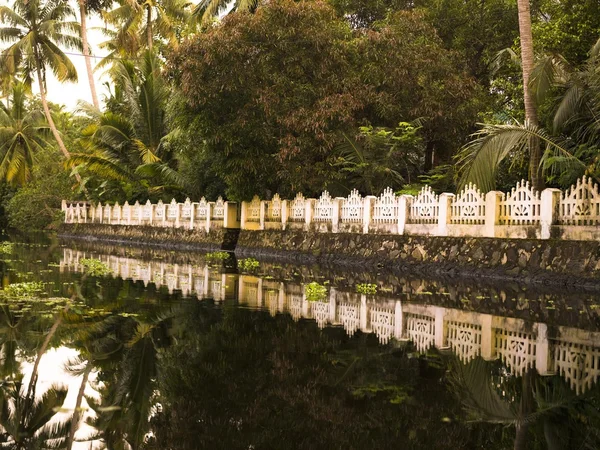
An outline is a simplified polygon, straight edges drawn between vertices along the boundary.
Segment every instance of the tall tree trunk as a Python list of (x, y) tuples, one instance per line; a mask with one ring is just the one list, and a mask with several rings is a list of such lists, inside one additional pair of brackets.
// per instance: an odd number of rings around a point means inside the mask
[(79, 427), (81, 420), (81, 404), (83, 399), (85, 388), (87, 385), (89, 375), (93, 367), (92, 361), (88, 359), (82, 378), (76, 401), (74, 413), (73, 413), (71, 429), (67, 443), (67, 450), (71, 450), (74, 442), (75, 433), (76, 433)]
[(88, 42), (87, 35), (87, 28), (86, 7), (85, 0), (78, 0), (80, 9), (81, 38), (82, 42), (83, 51), (90, 88), (92, 98), (92, 102), (95, 107), (99, 109), (99, 104), (97, 96), (91, 61), (91, 59)]
[(29, 399), (33, 392), (37, 380), (37, 376), (40, 362), (42, 357), (46, 351), (51, 340), (58, 328), (62, 322), (62, 317), (59, 312), (59, 314), (53, 325), (46, 335), (45, 339), (36, 356), (36, 359), (33, 367), (30, 381), (28, 387), (26, 398)]
[(149, 5), (147, 5), (147, 41), (148, 49), (152, 51), (153, 43), (152, 20), (152, 7)]
[(527, 442), (530, 425), (528, 418), (535, 410), (533, 389), (534, 375), (532, 369), (525, 371), (521, 379), (522, 387), (521, 399), (519, 406), (519, 419), (516, 428), (516, 432), (513, 450), (524, 450), (528, 447)]
[[(42, 79), (41, 61), (39, 61), (39, 57), (36, 57), (36, 71), (40, 92), (41, 99), (45, 115), (52, 133), (61, 151), (66, 159), (70, 158), (70, 152), (67, 150), (65, 145), (52, 118), (47, 101), (43, 78)], [(81, 185), (81, 178), (79, 174), (74, 174), (77, 180)]]
[[(535, 126), (539, 126), (536, 104), (529, 86), (531, 72), (534, 65), (533, 43), (531, 27), (531, 18), (529, 0), (517, 0), (519, 27), (521, 46), (521, 54), (523, 78), (524, 99), (525, 113), (526, 121)], [(544, 188), (544, 180), (540, 165), (541, 157), (541, 148), (539, 139), (535, 138), (531, 138), (529, 143), (530, 153), (529, 173), (532, 185), (538, 192)]]

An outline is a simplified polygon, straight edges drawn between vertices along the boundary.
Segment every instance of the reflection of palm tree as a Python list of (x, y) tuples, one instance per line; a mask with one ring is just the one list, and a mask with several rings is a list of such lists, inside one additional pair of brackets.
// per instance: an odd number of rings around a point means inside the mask
[[(49, 423), (55, 414), (56, 409), (62, 406), (67, 394), (67, 389), (53, 386), (38, 399), (35, 398), (35, 391), (26, 394), (20, 381), (3, 388), (3, 394), (0, 398), (0, 424), (4, 431), (0, 436), (0, 441), (11, 444), (11, 448), (15, 450), (27, 450), (41, 448), (62, 448), (68, 435), (71, 424), (70, 420), (63, 422), (51, 424)], [(32, 379), (37, 379), (37, 375), (32, 375)]]
[[(22, 375), (13, 373), (13, 379), (7, 382), (3, 387), (0, 410), (0, 424), (4, 431), (2, 438), (5, 442), (10, 442), (15, 450), (41, 448), (60, 448), (67, 438), (72, 421), (49, 424), (57, 409), (61, 407), (67, 394), (67, 389), (54, 386), (44, 393), (41, 398), (36, 399), (36, 389), (40, 362), (63, 319), (59, 312), (52, 326), (47, 332), (43, 342), (37, 353), (31, 373), (31, 377), (26, 389), (22, 384)], [(13, 331), (13, 337), (9, 338), (9, 342), (15, 343), (17, 338), (17, 328), (9, 321), (9, 326)]]
[(117, 347), (112, 350), (110, 358), (96, 360), (100, 368), (100, 376), (103, 386), (100, 390), (102, 399), (99, 403), (92, 399), (86, 398), (90, 407), (96, 412), (96, 418), (87, 421), (98, 430), (97, 439), (102, 439), (108, 448), (129, 448), (136, 449), (140, 448), (149, 426), (148, 419), (153, 402), (154, 383), (157, 371), (158, 350), (169, 341), (170, 316), (160, 316), (153, 320), (147, 322), (130, 317), (114, 316), (108, 320), (112, 321), (112, 336), (119, 338), (114, 342)]
[[(594, 423), (600, 423), (600, 413), (594, 408), (590, 408), (590, 397), (596, 396), (596, 392), (591, 392), (584, 396), (577, 396), (560, 377), (541, 377), (533, 370), (528, 371), (521, 378), (519, 383), (517, 378), (511, 378), (502, 387), (504, 395), (500, 395), (489, 363), (479, 358), (465, 365), (456, 360), (452, 367), (450, 381), (455, 394), (460, 398), (465, 409), (474, 420), (516, 426), (516, 433), (514, 443), (515, 450), (526, 448), (530, 428), (537, 422), (542, 422), (547, 447), (551, 449), (565, 448), (561, 439), (567, 432), (551, 432), (552, 427), (556, 428), (559, 423), (565, 426), (569, 418), (577, 415), (578, 411), (585, 410), (586, 419), (588, 426)], [(590, 433), (585, 439), (584, 445), (589, 445), (589, 440), (598, 440), (600, 436)]]
[(2, 307), (2, 325), (0, 325), (0, 346), (1, 350), (0, 363), (0, 378), (7, 379), (13, 379), (20, 371), (20, 364), (17, 360), (17, 352), (18, 348), (23, 353), (24, 348), (29, 346), (24, 341), (24, 333), (27, 323), (25, 316), (17, 316), (8, 307)]

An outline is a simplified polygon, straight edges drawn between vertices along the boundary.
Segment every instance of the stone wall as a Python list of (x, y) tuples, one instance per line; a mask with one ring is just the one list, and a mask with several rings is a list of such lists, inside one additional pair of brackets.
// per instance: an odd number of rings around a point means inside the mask
[(261, 256), (265, 258), (301, 262), (335, 264), (351, 266), (362, 266), (366, 269), (381, 268), (420, 274), (456, 275), (504, 279), (518, 279), (531, 282), (542, 282), (546, 284), (574, 284), (590, 286), (600, 286), (600, 242), (552, 240), (410, 236), (388, 235), (370, 235), (345, 233), (329, 234), (291, 230), (285, 231), (268, 230), (262, 231), (249, 231), (241, 230), (235, 254), (239, 256)]
[(125, 243), (129, 245), (166, 247), (176, 249), (199, 249), (209, 251), (221, 249), (234, 250), (238, 230), (230, 230), (222, 228), (212, 229), (208, 232), (200, 229), (191, 230), (180, 228), (168, 228), (144, 226), (111, 225), (95, 224), (63, 224), (58, 232), (60, 237), (76, 238), (115, 243)]

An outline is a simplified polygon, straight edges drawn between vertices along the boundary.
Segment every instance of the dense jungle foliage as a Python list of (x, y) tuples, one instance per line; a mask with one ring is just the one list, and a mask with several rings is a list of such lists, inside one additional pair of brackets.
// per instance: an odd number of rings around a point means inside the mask
[[(526, 15), (516, 6), (525, 0), (327, 0), (273, 0), (266, 2), (203, 0), (195, 5), (177, 0), (145, 2), (80, 0), (77, 4), (59, 0), (17, 0), (0, 6), (1, 73), (0, 86), (0, 204), (4, 226), (32, 229), (46, 228), (61, 217), (54, 212), (63, 198), (113, 202), (225, 197), (232, 200), (295, 194), (316, 195), (326, 188), (334, 195), (346, 195), (352, 188), (377, 196), (387, 185), (398, 191), (413, 192), (426, 182), (437, 190), (453, 191), (471, 180), (484, 190), (510, 188), (518, 180), (529, 177), (536, 187), (566, 187), (583, 174), (599, 179), (598, 143), (600, 5), (594, 0), (535, 0)], [(89, 78), (90, 94), (74, 112), (48, 101), (47, 75), (52, 73), (61, 83)], [(89, 58), (88, 73), (78, 73), (69, 56), (108, 54), (94, 69)], [(88, 43), (89, 22), (102, 19), (105, 41)], [(92, 71), (108, 73), (108, 94), (99, 99)], [(532, 25), (529, 38), (519, 26), (525, 23)]]

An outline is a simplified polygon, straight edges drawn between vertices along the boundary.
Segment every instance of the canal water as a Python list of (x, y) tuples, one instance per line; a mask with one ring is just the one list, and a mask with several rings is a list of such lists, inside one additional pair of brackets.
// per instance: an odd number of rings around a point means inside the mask
[(536, 285), (496, 284), (483, 280), (421, 279), (413, 274), (365, 273), (332, 267), (310, 267), (251, 260), (236, 261), (232, 254), (208, 254), (110, 246), (38, 237), (30, 240), (20, 238), (0, 244), (1, 387), (0, 438), (3, 448), (222, 449), (600, 449), (600, 294), (572, 287), (563, 290)]

